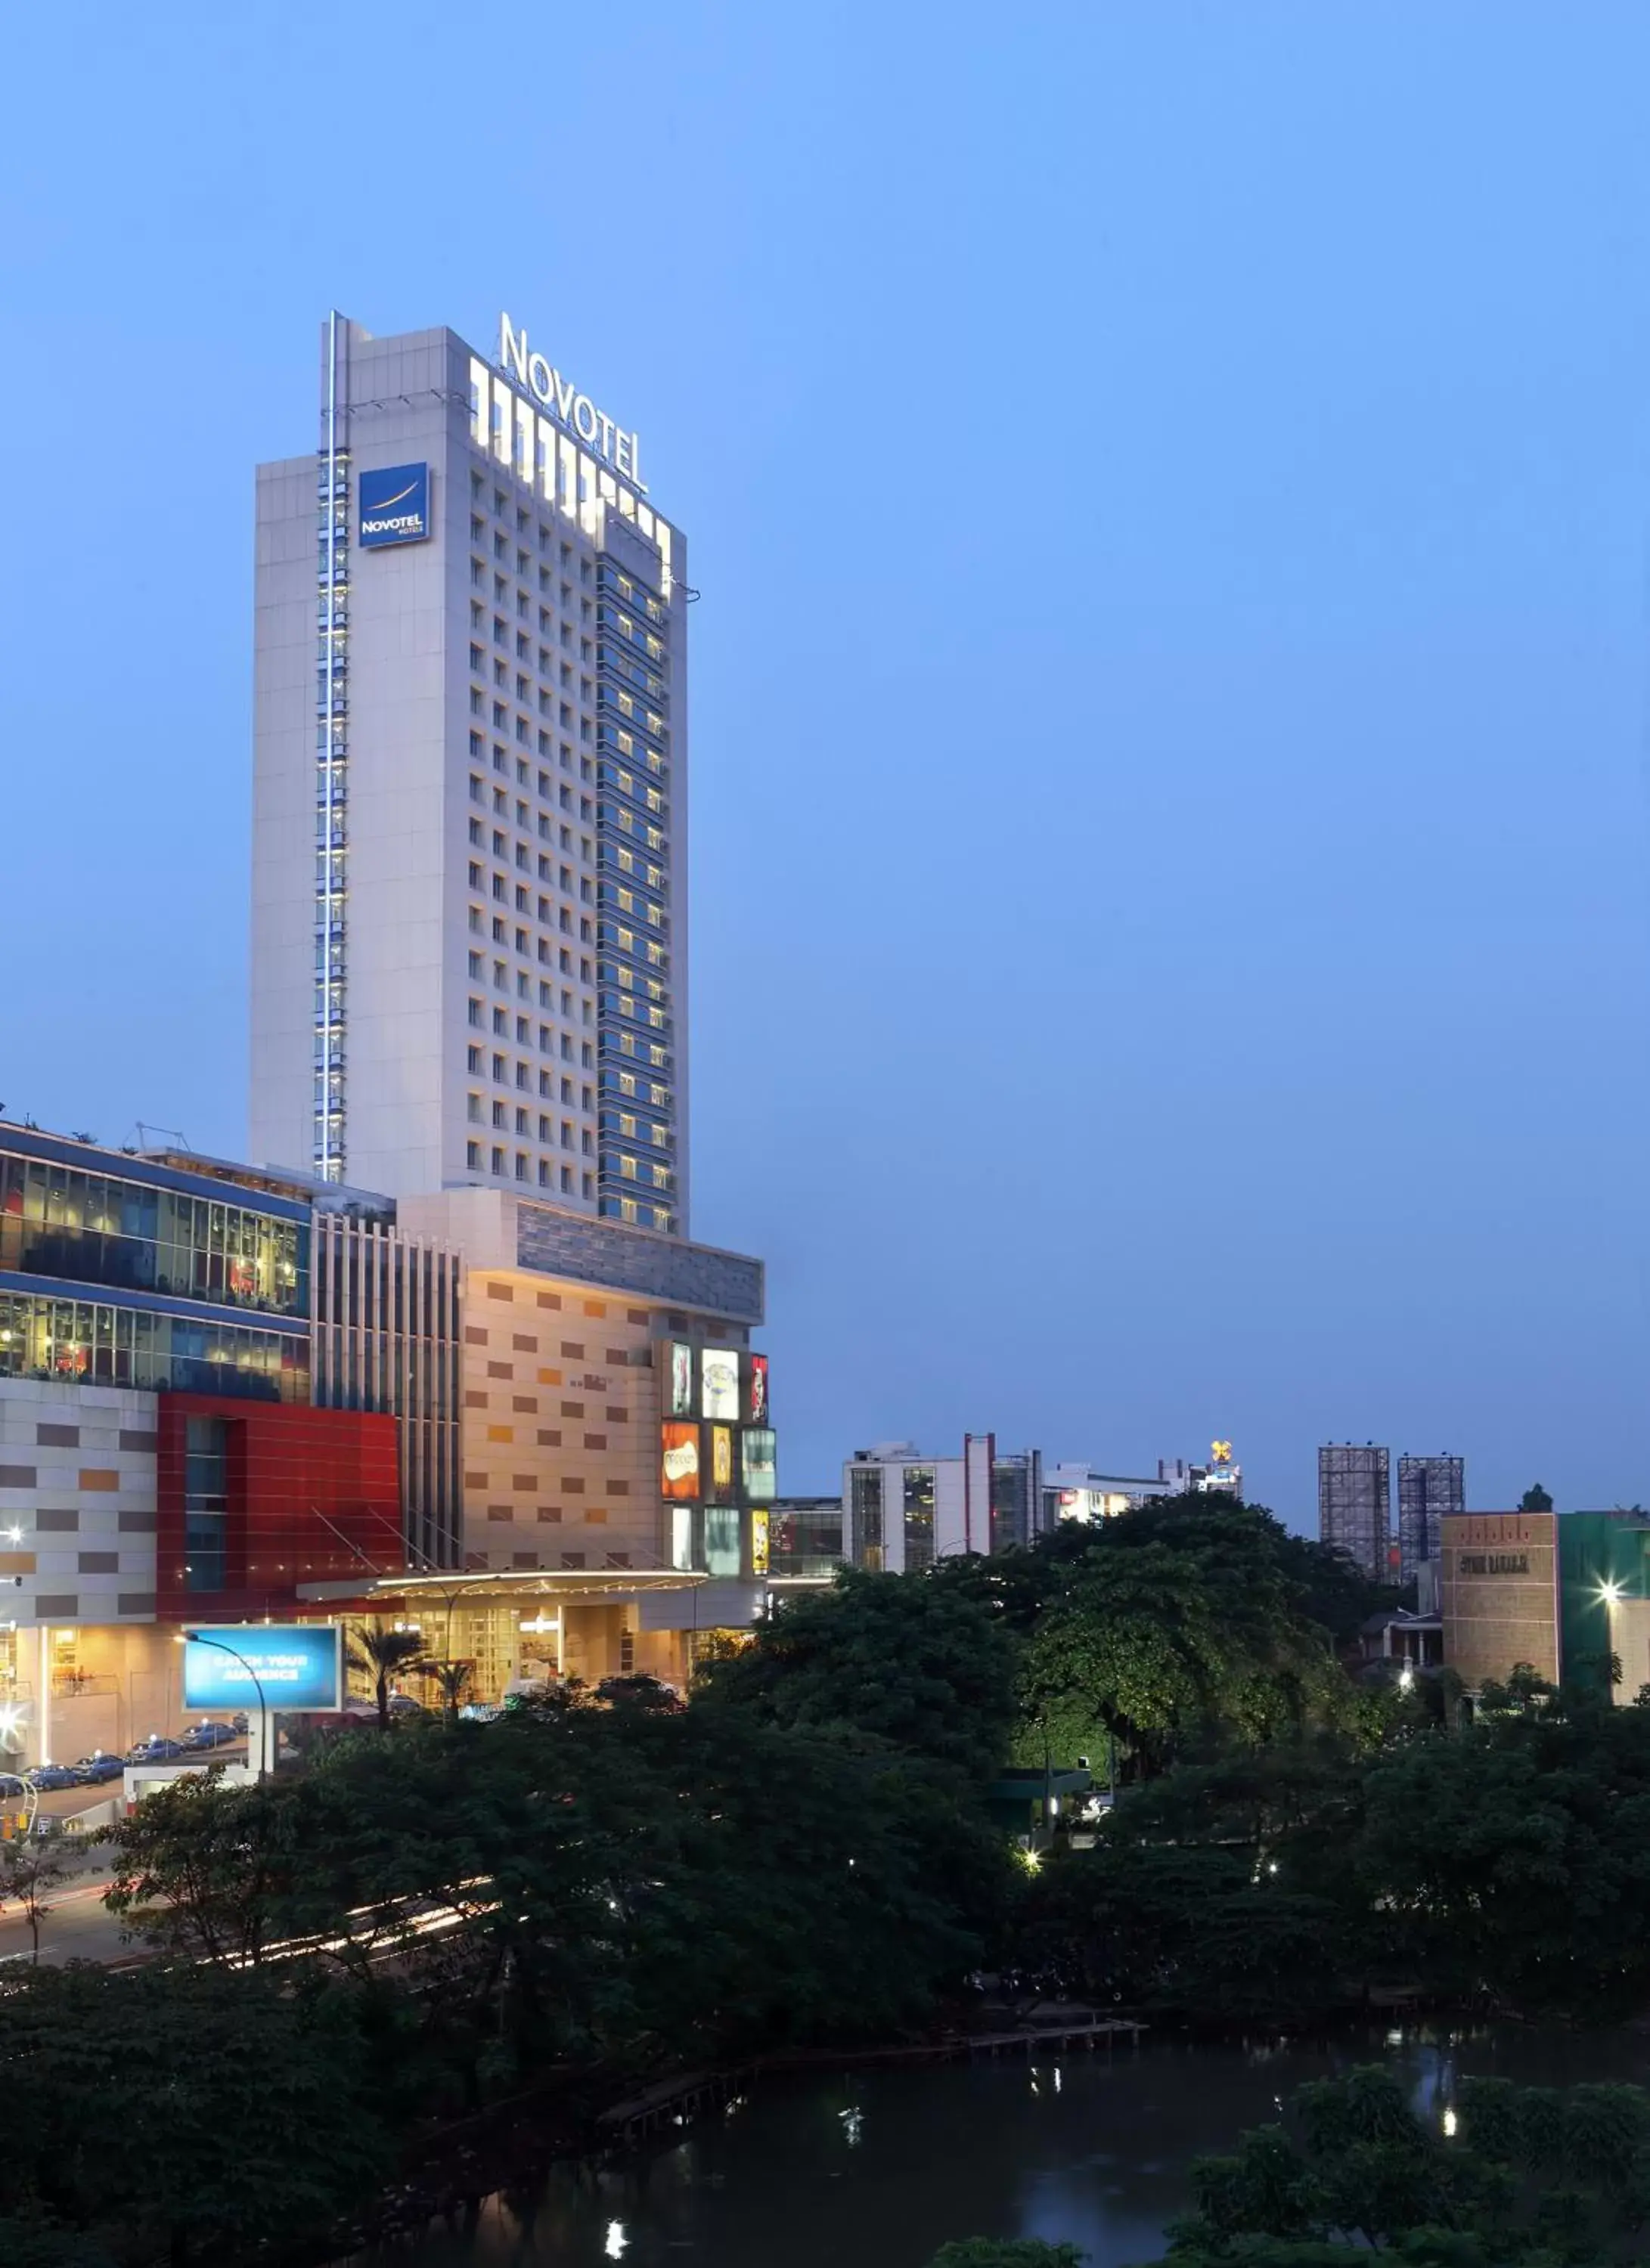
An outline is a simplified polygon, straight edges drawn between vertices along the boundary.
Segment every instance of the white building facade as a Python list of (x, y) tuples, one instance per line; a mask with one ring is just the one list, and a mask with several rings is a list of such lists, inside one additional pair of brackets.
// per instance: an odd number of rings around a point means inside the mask
[(655, 512), (639, 475), (640, 444), (552, 366), (507, 316), (491, 356), (440, 328), (379, 340), (337, 314), (322, 325), (320, 447), (258, 469), (250, 1147), (254, 1158), (401, 1196), (466, 1185), (500, 1189), (670, 1234), (686, 1234), (686, 564), (683, 536)]

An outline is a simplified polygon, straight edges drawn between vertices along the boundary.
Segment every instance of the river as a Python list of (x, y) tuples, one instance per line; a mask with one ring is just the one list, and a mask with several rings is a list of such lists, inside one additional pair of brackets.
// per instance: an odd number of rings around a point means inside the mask
[(1330, 2043), (1189, 2047), (1164, 2042), (1101, 2054), (939, 2066), (881, 2068), (767, 2080), (728, 2109), (600, 2170), (554, 2165), (530, 2188), (487, 2198), (468, 2219), (358, 2254), (350, 2268), (924, 2268), (942, 2242), (966, 2235), (1037, 2236), (1078, 2243), (1096, 2268), (1123, 2268), (1160, 2257), (1165, 2225), (1188, 2207), (1190, 2161), (1230, 2146), (1243, 2128), (1271, 2119), (1295, 2085), (1362, 2061), (1386, 2060), (1403, 2071), (1418, 2104), (1440, 2117), (1462, 2073), (1491, 2073), (1545, 2086), (1610, 2078), (1650, 2083), (1650, 2038), (1621, 2033), (1581, 2035), (1503, 2027), (1457, 2031), (1425, 2028), (1337, 2034)]

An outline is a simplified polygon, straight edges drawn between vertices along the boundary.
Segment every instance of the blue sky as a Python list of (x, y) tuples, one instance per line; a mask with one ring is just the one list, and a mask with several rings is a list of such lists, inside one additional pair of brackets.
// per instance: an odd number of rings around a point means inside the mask
[(1307, 1525), (1321, 1439), (1464, 1453), (1475, 1505), (1504, 1506), (1539, 1476), (1565, 1506), (1650, 1498), (1645, 1457), (1646, 740), (1650, 16), (1639, 5), (1482, 0), (1151, 0), (1058, 7), (667, 5), (470, 13), (412, 4), (81, 5), (11, 26), (1, 173), (4, 901), (0, 1092), (8, 1111), (122, 1141), (140, 1118), (229, 1153), (243, 1144), (252, 466), (313, 446), (316, 323), (333, 303), (379, 333), (444, 321), (485, 345), (503, 306), (643, 439), (651, 485), (693, 543), (694, 1231), (767, 1258), (783, 1486), (829, 1487), (844, 1451), (892, 1435), (948, 1448), (967, 1428), (1130, 1469), (1232, 1436), (1257, 1495)]

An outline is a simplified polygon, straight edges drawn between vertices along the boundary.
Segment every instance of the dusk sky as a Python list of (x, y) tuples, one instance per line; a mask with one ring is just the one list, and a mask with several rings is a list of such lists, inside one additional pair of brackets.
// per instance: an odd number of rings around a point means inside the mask
[(0, 1094), (5, 1115), (131, 1142), (138, 1119), (228, 1156), (245, 1145), (253, 466), (314, 446), (318, 323), (332, 305), (380, 334), (446, 323), (491, 352), (501, 308), (642, 439), (644, 475), (691, 543), (692, 1233), (766, 1258), (782, 1491), (833, 1489), (844, 1453), (892, 1437), (951, 1452), (966, 1429), (1131, 1473), (1231, 1437), (1255, 1497), (1310, 1528), (1320, 1440), (1464, 1454), (1470, 1506), (1502, 1507), (1539, 1477), (1565, 1508), (1650, 1499), (1645, 1440), (1650, 415), (1650, 15), (1640, 1), (1151, 0), (1057, 6), (725, 4), (460, 11), (426, 4), (85, 6), (13, 20), (1, 136), (4, 850)]

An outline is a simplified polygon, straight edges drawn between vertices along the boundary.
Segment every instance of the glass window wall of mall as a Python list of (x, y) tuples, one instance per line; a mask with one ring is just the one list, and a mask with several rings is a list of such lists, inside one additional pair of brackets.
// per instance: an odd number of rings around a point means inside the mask
[(118, 1177), (12, 1154), (0, 1156), (0, 1269), (305, 1316), (308, 1314), (309, 1226), (244, 1205), (200, 1197)]
[(298, 1403), (309, 1401), (309, 1349), (306, 1336), (48, 1296), (0, 1292), (0, 1375)]

